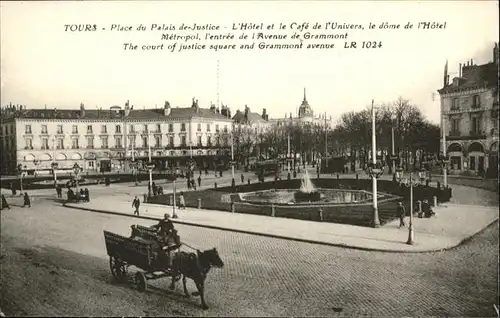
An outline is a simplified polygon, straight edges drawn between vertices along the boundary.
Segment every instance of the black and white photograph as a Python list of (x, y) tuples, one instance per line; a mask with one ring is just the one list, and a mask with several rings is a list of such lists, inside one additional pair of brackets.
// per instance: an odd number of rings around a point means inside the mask
[(0, 181), (1, 191), (0, 234), (0, 317), (131, 317), (136, 316), (253, 317), (499, 317), (499, 3), (495, 1), (128, 1), (0, 1)]

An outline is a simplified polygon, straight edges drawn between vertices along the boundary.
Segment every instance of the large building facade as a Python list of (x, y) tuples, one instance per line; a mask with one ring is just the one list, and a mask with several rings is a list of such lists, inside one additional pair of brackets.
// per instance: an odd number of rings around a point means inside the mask
[(75, 162), (87, 172), (129, 171), (134, 167), (142, 168), (147, 164), (150, 156), (158, 169), (182, 166), (193, 160), (198, 166), (211, 168), (221, 160), (227, 160), (227, 153), (232, 122), (228, 108), (221, 110), (212, 105), (209, 109), (199, 107), (198, 102), (193, 99), (192, 107), (183, 108), (171, 107), (167, 101), (162, 109), (134, 110), (127, 101), (124, 107), (114, 106), (109, 109), (89, 110), (82, 104), (79, 110), (67, 109), (27, 109), (21, 106), (9, 106), (2, 110), (0, 145), (2, 174), (11, 174), (16, 172), (19, 166), (29, 173), (36, 171), (51, 171), (53, 163), (57, 163), (57, 170), (73, 169)]
[(439, 90), (441, 105), (441, 126), (444, 130), (446, 147), (446, 152), (451, 162), (449, 168), (452, 173), (467, 171), (480, 175), (486, 174), (493, 175), (498, 174), (499, 103), (498, 77), (499, 65), (498, 44), (496, 43), (493, 50), (493, 62), (476, 66), (472, 60), (460, 65), (458, 75), (450, 83), (446, 64), (443, 87)]

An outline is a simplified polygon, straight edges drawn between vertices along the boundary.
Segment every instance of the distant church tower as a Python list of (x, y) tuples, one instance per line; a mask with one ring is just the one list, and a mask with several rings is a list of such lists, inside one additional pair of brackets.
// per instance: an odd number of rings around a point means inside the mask
[(300, 119), (304, 118), (313, 119), (313, 111), (311, 107), (308, 103), (306, 96), (306, 88), (304, 88), (304, 95), (302, 103), (299, 108), (299, 110), (298, 115)]

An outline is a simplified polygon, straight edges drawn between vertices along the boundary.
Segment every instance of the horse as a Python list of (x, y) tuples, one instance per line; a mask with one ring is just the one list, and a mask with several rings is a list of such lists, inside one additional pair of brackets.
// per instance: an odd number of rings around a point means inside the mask
[(193, 280), (196, 285), (198, 292), (193, 292), (192, 295), (201, 297), (201, 306), (204, 310), (209, 309), (205, 302), (204, 295), (204, 285), (206, 277), (212, 267), (221, 268), (225, 265), (224, 264), (215, 247), (209, 250), (201, 251), (197, 250), (196, 253), (178, 252), (173, 256), (172, 267), (171, 266), (172, 274), (172, 281), (170, 287), (171, 290), (175, 289), (175, 284), (178, 279), (174, 279), (182, 274), (182, 279), (185, 297), (190, 297), (186, 285), (186, 279), (189, 278)]

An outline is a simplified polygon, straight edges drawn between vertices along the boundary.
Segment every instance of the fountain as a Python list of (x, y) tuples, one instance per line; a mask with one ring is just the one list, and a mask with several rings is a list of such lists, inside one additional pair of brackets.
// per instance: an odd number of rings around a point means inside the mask
[(306, 168), (305, 172), (302, 177), (301, 181), (301, 185), (300, 190), (294, 193), (294, 198), (296, 202), (312, 202), (321, 200), (321, 196), (320, 192), (316, 191), (316, 190), (308, 174), (308, 172)]

